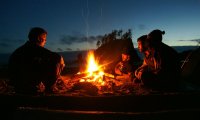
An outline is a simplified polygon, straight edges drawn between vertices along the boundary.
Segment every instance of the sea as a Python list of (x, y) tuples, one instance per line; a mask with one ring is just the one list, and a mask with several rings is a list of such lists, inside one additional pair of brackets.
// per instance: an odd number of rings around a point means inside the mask
[[(68, 51), (64, 52), (58, 52), (58, 54), (62, 55), (65, 61), (66, 62), (71, 64), (68, 65), (73, 65), (73, 61), (77, 60), (77, 56), (80, 54), (82, 54), (83, 58), (85, 58), (88, 52), (89, 51)], [(11, 54), (9, 53), (0, 53), (0, 68), (5, 67), (8, 63), (9, 58)], [(197, 49), (200, 46), (172, 46), (176, 51), (180, 53), (184, 51)], [(139, 52), (137, 48), (135, 48), (135, 49), (140, 57), (142, 57), (142, 56)]]

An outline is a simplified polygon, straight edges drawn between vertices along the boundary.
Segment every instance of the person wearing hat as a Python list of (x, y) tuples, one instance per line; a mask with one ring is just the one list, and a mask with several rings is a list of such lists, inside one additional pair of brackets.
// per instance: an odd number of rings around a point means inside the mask
[(115, 68), (114, 72), (115, 70), (116, 77), (114, 77), (118, 80), (121, 80), (123, 82), (131, 82), (132, 80), (133, 71), (133, 67), (130, 62), (130, 54), (131, 54), (129, 49), (125, 48), (122, 50), (121, 57), (121, 61), (120, 61), (116, 64)]
[(37, 27), (35, 27), (30, 29), (28, 36), (28, 41), (23, 45), (15, 50), (11, 55), (9, 59), (9, 68), (10, 82), (14, 87), (15, 92), (21, 94), (36, 94), (39, 92), (52, 93), (53, 91), (53, 86), (58, 78), (60, 77), (60, 74), (65, 65), (64, 61), (62, 56), (45, 48), (44, 47), (46, 42), (47, 32), (43, 28)]

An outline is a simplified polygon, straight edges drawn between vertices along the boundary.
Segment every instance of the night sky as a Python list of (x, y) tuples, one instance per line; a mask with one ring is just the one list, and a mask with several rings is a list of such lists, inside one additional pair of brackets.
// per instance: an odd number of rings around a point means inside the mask
[(48, 31), (47, 43), (45, 47), (53, 51), (59, 52), (63, 51), (82, 50), (95, 49), (97, 40), (102, 36), (113, 31), (122, 29), (125, 32), (131, 29), (133, 34), (132, 39), (135, 47), (137, 47), (137, 43), (136, 41), (139, 36), (146, 34), (155, 29), (165, 30), (165, 34), (163, 37), (163, 42), (171, 46), (196, 45), (200, 40), (200, 0), (0, 0), (0, 53), (10, 53), (23, 44), (28, 40), (27, 36), (31, 27), (42, 27)]

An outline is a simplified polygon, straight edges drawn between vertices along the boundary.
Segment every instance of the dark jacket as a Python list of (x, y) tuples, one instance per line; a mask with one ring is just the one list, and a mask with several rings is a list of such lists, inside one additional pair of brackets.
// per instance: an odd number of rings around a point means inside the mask
[(46, 91), (50, 91), (51, 87), (55, 82), (57, 80), (58, 74), (59, 65), (61, 58), (61, 56), (56, 53), (50, 51), (43, 47), (41, 47), (32, 43), (28, 41), (26, 43), (14, 51), (10, 57), (9, 62), (9, 67), (10, 79), (11, 83), (14, 87), (16, 92), (23, 93), (36, 93), (37, 91), (37, 85), (42, 82), (45, 85)]
[(152, 84), (149, 86), (154, 87), (159, 89), (168, 90), (173, 90), (178, 88), (178, 86), (180, 78), (180, 67), (179, 63), (178, 54), (173, 48), (163, 43), (162, 42), (158, 48), (157, 47), (153, 56), (148, 58), (147, 56), (145, 59), (145, 61), (149, 68), (149, 69), (152, 73), (153, 74), (145, 73), (144, 85), (145, 83), (150, 84)]

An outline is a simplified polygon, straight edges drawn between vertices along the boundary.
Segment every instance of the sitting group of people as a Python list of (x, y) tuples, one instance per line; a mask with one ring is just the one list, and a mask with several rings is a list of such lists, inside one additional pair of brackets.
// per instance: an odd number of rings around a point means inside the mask
[(136, 68), (133, 64), (129, 62), (130, 54), (129, 52), (122, 52), (122, 60), (116, 65), (115, 70), (116, 78), (125, 82), (127, 81), (132, 82), (135, 84), (141, 84), (145, 87), (150, 88), (155, 90), (166, 91), (176, 90), (178, 88), (180, 76), (180, 68), (178, 54), (173, 48), (169, 46), (162, 42), (162, 35), (166, 32), (156, 29), (147, 34), (142, 36), (137, 39), (138, 45), (138, 51), (142, 53), (144, 57), (143, 62), (141, 65)]
[[(33, 27), (29, 32), (28, 36), (29, 40), (23, 45), (14, 51), (9, 60), (10, 80), (11, 84), (14, 86), (16, 93), (29, 94), (37, 94), (38, 92), (53, 93), (53, 87), (57, 80), (61, 77), (61, 73), (65, 65), (64, 61), (61, 55), (44, 48), (45, 42), (46, 44), (47, 31), (42, 28), (38, 27)], [(139, 37), (137, 41), (138, 43), (138, 50), (144, 54), (144, 59), (142, 65), (138, 67), (134, 66), (130, 61), (130, 53), (128, 49), (124, 49), (122, 53), (122, 60), (117, 64), (115, 68), (116, 80), (126, 80), (123, 82), (132, 82), (136, 84), (143, 84), (144, 86), (159, 90), (172, 90), (176, 88), (178, 83), (180, 69), (179, 71), (178, 53), (173, 49), (167, 45), (162, 42), (162, 36), (165, 32), (158, 30), (154, 30), (147, 35)]]

